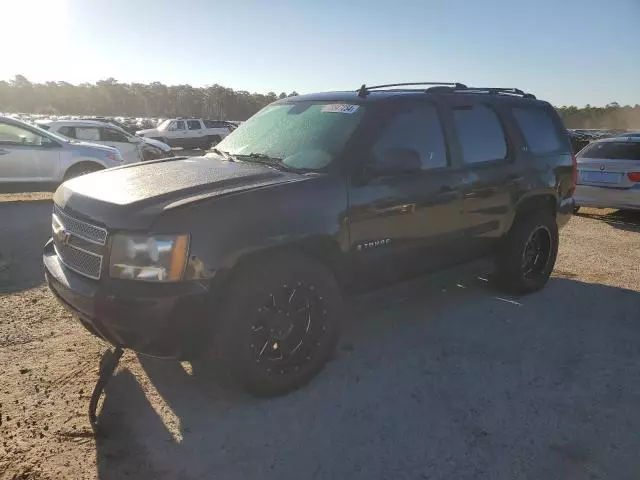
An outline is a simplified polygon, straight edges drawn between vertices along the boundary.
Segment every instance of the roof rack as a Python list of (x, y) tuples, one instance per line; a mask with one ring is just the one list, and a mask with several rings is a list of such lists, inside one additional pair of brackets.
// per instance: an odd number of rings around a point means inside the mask
[(419, 89), (411, 89), (407, 91), (441, 92), (447, 92), (454, 93), (458, 92), (471, 93), (483, 93), (493, 95), (506, 95), (519, 96), (523, 98), (536, 99), (533, 94), (525, 92), (520, 89), (514, 88), (492, 87), (469, 87), (462, 83), (436, 82), (411, 82), (405, 83), (378, 85), (367, 87), (364, 83), (357, 92), (358, 96), (362, 97), (366, 97), (370, 90), (390, 87), (407, 86), (428, 85), (432, 86), (425, 90)]
[(389, 87), (410, 86), (423, 85), (442, 86), (456, 88), (467, 88), (464, 84), (452, 82), (409, 82), (405, 83), (385, 84), (380, 85), (368, 86), (364, 84), (357, 90), (358, 96), (363, 97), (367, 96), (370, 90), (376, 89), (380, 89)]

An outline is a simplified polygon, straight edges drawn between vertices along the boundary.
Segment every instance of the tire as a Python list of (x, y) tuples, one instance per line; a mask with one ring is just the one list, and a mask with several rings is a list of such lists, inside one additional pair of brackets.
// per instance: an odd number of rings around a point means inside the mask
[(88, 163), (74, 165), (69, 168), (64, 177), (64, 181), (66, 181), (80, 176), (98, 171), (104, 169), (100, 165)]
[(554, 267), (558, 249), (558, 228), (555, 219), (549, 212), (541, 211), (516, 220), (506, 238), (498, 259), (498, 269), (496, 277), (500, 285), (506, 290), (512, 293), (521, 294), (531, 293), (542, 289), (546, 284)]
[(273, 257), (240, 267), (232, 276), (216, 326), (214, 346), (224, 369), (229, 371), (234, 382), (239, 384), (248, 392), (257, 396), (271, 396), (282, 395), (297, 389), (306, 384), (318, 374), (333, 355), (339, 336), (342, 312), (342, 301), (338, 286), (332, 274), (326, 267), (303, 256), (279, 254)]
[(205, 142), (201, 147), (202, 150), (208, 150), (212, 148), (213, 146), (218, 144), (221, 140), (219, 136), (212, 136), (207, 138)]
[(573, 211), (573, 213), (574, 215), (578, 213), (580, 209), (580, 206), (574, 206)]

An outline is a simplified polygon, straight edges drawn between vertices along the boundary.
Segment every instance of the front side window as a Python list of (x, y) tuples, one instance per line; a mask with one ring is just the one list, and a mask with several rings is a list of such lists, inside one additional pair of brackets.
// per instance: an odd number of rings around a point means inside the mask
[(594, 142), (586, 146), (577, 156), (581, 158), (605, 159), (626, 160), (631, 160), (640, 161), (640, 142), (633, 142), (625, 141), (617, 142), (607, 141), (605, 142)]
[(196, 120), (189, 120), (188, 122), (187, 120), (188, 129), (191, 130), (200, 130), (201, 128), (201, 126), (200, 121)]
[(374, 145), (373, 150), (374, 158), (382, 158), (387, 150), (398, 148), (407, 148), (416, 151), (420, 156), (422, 169), (430, 169), (444, 167), (448, 164), (447, 160), (446, 147), (442, 128), (436, 107), (432, 105), (416, 107), (410, 111), (396, 114), (387, 125)]
[(116, 130), (107, 128), (100, 128), (100, 137), (102, 141), (115, 142), (125, 143), (128, 142), (128, 138), (122, 133)]
[(560, 137), (552, 119), (545, 109), (539, 108), (513, 108), (512, 112), (519, 127), (523, 134), (531, 152), (537, 155), (549, 154), (560, 151), (562, 148)]
[(172, 131), (185, 130), (185, 125), (184, 121), (176, 121), (170, 126), (169, 130)]
[(339, 103), (293, 102), (267, 106), (241, 125), (216, 146), (217, 149), (238, 156), (247, 161), (258, 161), (267, 159), (293, 169), (302, 169), (319, 170), (328, 166), (342, 151), (362, 119), (365, 109), (362, 105)]
[(18, 145), (41, 146), (43, 142), (43, 137), (37, 134), (19, 126), (5, 123), (0, 123), (0, 144), (7, 145)]
[(483, 105), (456, 107), (453, 111), (454, 124), (462, 151), (463, 162), (469, 164), (488, 162), (505, 159), (507, 155), (507, 145), (503, 129), (496, 113), (491, 109)]
[(65, 136), (69, 138), (76, 138), (75, 128), (73, 127), (67, 126), (63, 126), (58, 129), (58, 133)]

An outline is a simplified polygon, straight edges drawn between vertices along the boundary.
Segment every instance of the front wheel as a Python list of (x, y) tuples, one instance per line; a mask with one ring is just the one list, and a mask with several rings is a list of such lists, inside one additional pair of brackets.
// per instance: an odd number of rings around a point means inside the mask
[(303, 256), (278, 254), (274, 257), (260, 260), (250, 265), (243, 266), (233, 275), (217, 327), (215, 346), (225, 367), (229, 370), (236, 381), (252, 394), (260, 396), (282, 395), (303, 386), (319, 373), (333, 354), (338, 339), (342, 301), (335, 279), (327, 268)]
[(558, 248), (558, 229), (554, 216), (547, 212), (538, 212), (523, 218), (517, 219), (506, 237), (499, 256), (497, 277), (499, 282), (506, 290), (519, 294), (531, 293), (542, 289), (547, 283), (555, 264)]

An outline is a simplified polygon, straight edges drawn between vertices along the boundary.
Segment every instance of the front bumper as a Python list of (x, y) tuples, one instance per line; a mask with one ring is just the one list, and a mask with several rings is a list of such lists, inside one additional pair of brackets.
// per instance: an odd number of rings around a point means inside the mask
[(640, 210), (640, 184), (637, 184), (632, 187), (625, 189), (584, 185), (577, 185), (575, 194), (576, 206), (582, 207), (611, 208), (636, 210)]
[(51, 239), (44, 247), (43, 260), (47, 285), (60, 302), (72, 311), (84, 327), (97, 336), (118, 347), (128, 348), (144, 354), (166, 358), (187, 358), (200, 346), (199, 341), (207, 336), (203, 334), (210, 309), (209, 285), (199, 282), (184, 282), (168, 284), (155, 284), (133, 281), (109, 279), (95, 281), (73, 272), (63, 265), (56, 254)]

